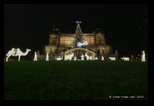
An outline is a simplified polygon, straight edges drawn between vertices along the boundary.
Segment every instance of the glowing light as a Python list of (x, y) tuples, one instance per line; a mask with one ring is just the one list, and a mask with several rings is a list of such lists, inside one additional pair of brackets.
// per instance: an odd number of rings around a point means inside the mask
[(98, 60), (97, 56), (96, 58), (95, 56), (95, 60)]
[(34, 56), (34, 61), (37, 61), (37, 53), (35, 51)]
[(88, 44), (88, 42), (86, 41), (82, 42), (77, 42), (77, 47), (87, 46)]
[(56, 60), (59, 61), (59, 60), (63, 60), (63, 57), (59, 56), (57, 56)]
[(121, 59), (125, 61), (129, 61), (131, 59), (128, 57), (122, 57)]
[(85, 55), (85, 56), (87, 60), (90, 60), (90, 58), (86, 52)]
[(145, 53), (145, 51), (142, 51), (141, 57), (141, 61), (144, 62), (146, 62)]
[(81, 60), (84, 60), (84, 55), (82, 54), (81, 56)]
[(46, 57), (46, 61), (49, 61), (49, 53), (47, 51)]
[(116, 61), (116, 58), (114, 57), (110, 57), (108, 58), (112, 61)]
[(27, 55), (30, 50), (31, 52), (31, 49), (26, 49), (26, 52), (24, 54), (18, 47), (17, 49), (13, 48), (9, 51), (8, 52), (6, 55), (7, 57), (6, 56), (6, 61), (8, 61), (9, 57), (12, 56), (18, 56), (18, 61), (20, 61), (21, 56), (26, 56)]
[(77, 60), (76, 56), (75, 55), (74, 60)]
[(102, 56), (101, 60), (104, 60), (104, 56)]
[(65, 60), (72, 60), (72, 59), (74, 55), (74, 53), (70, 53), (72, 54), (65, 55)]

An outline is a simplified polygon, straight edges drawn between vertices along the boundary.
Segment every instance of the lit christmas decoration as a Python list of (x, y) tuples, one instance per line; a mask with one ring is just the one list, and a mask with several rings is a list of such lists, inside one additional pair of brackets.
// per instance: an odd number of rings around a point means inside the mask
[(27, 55), (30, 50), (31, 52), (31, 49), (26, 49), (26, 52), (25, 53), (23, 52), (18, 48), (17, 49), (13, 48), (9, 51), (8, 52), (6, 55), (7, 57), (6, 56), (6, 61), (8, 61), (9, 57), (12, 56), (18, 56), (18, 61), (20, 61), (21, 56), (26, 56)]

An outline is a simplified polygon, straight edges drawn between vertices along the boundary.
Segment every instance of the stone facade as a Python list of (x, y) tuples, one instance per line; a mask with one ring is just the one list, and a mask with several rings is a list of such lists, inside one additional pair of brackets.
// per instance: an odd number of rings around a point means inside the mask
[[(44, 47), (45, 55), (48, 51), (51, 54), (59, 54), (63, 52), (72, 48), (74, 40), (75, 34), (66, 34), (56, 33), (53, 33), (49, 34), (49, 44)], [(84, 41), (88, 41), (88, 46), (86, 47), (87, 49), (92, 51), (96, 53), (96, 54), (101, 56), (102, 55), (112, 55), (113, 53), (112, 47), (111, 46), (106, 44), (106, 42), (105, 35), (103, 33), (99, 32), (95, 32), (93, 33), (84, 33), (82, 34), (83, 36)]]

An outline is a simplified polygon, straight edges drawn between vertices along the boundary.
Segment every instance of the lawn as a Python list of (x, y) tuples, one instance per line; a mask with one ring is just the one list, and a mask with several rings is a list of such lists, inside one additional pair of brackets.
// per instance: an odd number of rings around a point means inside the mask
[(4, 62), (4, 99), (7, 100), (113, 100), (111, 99), (117, 100), (121, 99), (124, 100), (128, 99), (135, 100), (148, 100), (148, 63), (141, 62), (137, 61), (128, 62), (120, 61), (47, 61), (49, 62), (43, 61), (34, 62), (32, 61), (23, 61), (19, 62)]

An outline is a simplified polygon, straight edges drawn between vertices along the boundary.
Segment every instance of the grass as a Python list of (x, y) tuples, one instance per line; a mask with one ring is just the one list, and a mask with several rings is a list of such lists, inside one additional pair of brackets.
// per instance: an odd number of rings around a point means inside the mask
[[(19, 62), (4, 62), (4, 99), (7, 100), (113, 100), (125, 99), (127, 98), (121, 98), (125, 96), (131, 97), (129, 96), (135, 96), (132, 100), (148, 100), (148, 63), (139, 62), (135, 61), (130, 62), (116, 61), (110, 62), (112, 61), (48, 61), (50, 62), (40, 61), (36, 62), (30, 61), (23, 61)], [(142, 96), (139, 99), (138, 96)], [(130, 97), (126, 99), (131, 99)], [(114, 97), (117, 96), (118, 98)]]

